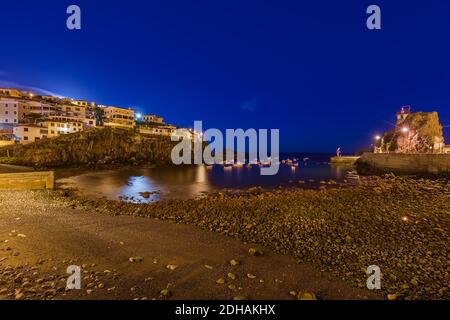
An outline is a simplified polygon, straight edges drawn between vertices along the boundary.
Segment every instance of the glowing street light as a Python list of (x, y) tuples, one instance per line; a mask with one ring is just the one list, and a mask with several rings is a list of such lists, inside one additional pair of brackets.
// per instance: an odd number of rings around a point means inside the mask
[(377, 140), (377, 141), (381, 139), (381, 136), (377, 135), (375, 136), (375, 140)]
[(408, 133), (409, 132), (409, 128), (405, 127), (404, 127), (400, 130), (404, 133)]
[(137, 113), (136, 116), (136, 117), (139, 121), (142, 117), (142, 114), (141, 113)]

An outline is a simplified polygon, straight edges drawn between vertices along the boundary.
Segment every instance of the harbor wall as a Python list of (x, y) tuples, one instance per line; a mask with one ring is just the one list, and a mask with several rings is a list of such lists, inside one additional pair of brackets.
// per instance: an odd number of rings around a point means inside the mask
[(30, 190), (45, 189), (54, 189), (54, 171), (48, 171), (46, 172), (32, 172), (12, 173), (0, 174), (0, 189), (17, 190), (22, 190), (26, 189)]
[(384, 154), (364, 153), (356, 163), (357, 169), (359, 173), (365, 174), (388, 173), (422, 175), (439, 175), (450, 176), (450, 154)]

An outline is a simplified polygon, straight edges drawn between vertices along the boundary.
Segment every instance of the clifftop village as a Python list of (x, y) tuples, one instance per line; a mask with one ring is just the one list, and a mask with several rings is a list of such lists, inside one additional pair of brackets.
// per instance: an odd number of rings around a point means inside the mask
[[(10, 88), (0, 88), (0, 147), (17, 143), (24, 144), (35, 142), (47, 138), (57, 137), (64, 134), (70, 134), (97, 127), (114, 127), (128, 129), (133, 129), (139, 121), (139, 132), (156, 135), (169, 136), (177, 130), (175, 126), (164, 123), (164, 118), (151, 114), (140, 116), (131, 108), (123, 108), (111, 106), (98, 105), (94, 102), (44, 95), (35, 95), (31, 92)], [(185, 129), (183, 134), (190, 134), (189, 129)]]

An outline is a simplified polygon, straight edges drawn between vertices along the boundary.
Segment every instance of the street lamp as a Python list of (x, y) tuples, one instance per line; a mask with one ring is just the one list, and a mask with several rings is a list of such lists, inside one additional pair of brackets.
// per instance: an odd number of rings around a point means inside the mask
[(405, 127), (404, 127), (400, 130), (404, 133), (408, 133), (409, 132), (409, 128)]

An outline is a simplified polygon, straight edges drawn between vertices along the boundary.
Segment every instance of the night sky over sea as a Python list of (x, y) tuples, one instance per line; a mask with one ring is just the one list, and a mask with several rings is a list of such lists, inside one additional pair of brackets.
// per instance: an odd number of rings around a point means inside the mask
[[(162, 115), (168, 123), (192, 128), (194, 120), (203, 120), (205, 128), (280, 128), (282, 152), (333, 152), (339, 145), (346, 154), (371, 145), (375, 135), (393, 127), (396, 113), (402, 105), (411, 105), (413, 111), (438, 111), (443, 125), (446, 142), (450, 144), (450, 1), (301, 1), (211, 0), (189, 1), (182, 0), (146, 1), (139, 0), (117, 1), (30, 1), (2, 1), (0, 11), (0, 86), (42, 89), (54, 94), (93, 101), (102, 104), (136, 108), (137, 112)], [(82, 30), (70, 32), (66, 27), (66, 7), (76, 3), (82, 10)], [(366, 9), (371, 3), (381, 6), (382, 30), (371, 31), (366, 28)]]

